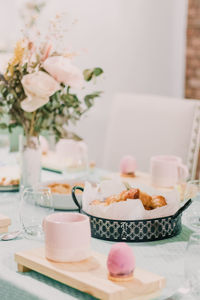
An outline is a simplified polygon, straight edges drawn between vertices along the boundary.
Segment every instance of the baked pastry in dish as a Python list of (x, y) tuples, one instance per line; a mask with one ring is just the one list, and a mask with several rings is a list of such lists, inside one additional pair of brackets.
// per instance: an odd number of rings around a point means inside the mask
[(140, 199), (143, 205), (146, 210), (150, 210), (167, 205), (166, 199), (163, 196), (159, 195), (151, 196), (147, 194), (136, 188), (130, 188), (132, 189), (125, 190), (123, 191), (119, 194), (108, 197), (103, 201), (97, 200), (93, 200), (91, 203), (91, 205), (103, 205), (107, 206), (113, 203), (118, 202), (125, 201), (128, 199)]
[(166, 197), (164, 197), (160, 195), (161, 196), (152, 196), (151, 204), (150, 204), (152, 208), (153, 209), (159, 207), (165, 206), (167, 204), (165, 198)]
[(0, 186), (6, 186), (15, 185), (19, 185), (19, 179), (9, 179), (9, 181), (6, 177), (2, 177), (4, 178), (1, 178), (0, 182)]
[(139, 197), (139, 193), (140, 193), (139, 189), (131, 189), (123, 191), (118, 195), (114, 195), (107, 198), (106, 198), (105, 202), (107, 203), (104, 205), (108, 205), (115, 202), (126, 201), (128, 199), (138, 199)]
[[(55, 183), (57, 182), (49, 184), (48, 184), (47, 188), (48, 187), (50, 188), (52, 193), (63, 194), (70, 194), (72, 190), (72, 188), (74, 185), (78, 185), (79, 186), (84, 187), (84, 184), (82, 183), (77, 183), (72, 186), (66, 183)], [(81, 193), (81, 191), (77, 190), (76, 193)]]

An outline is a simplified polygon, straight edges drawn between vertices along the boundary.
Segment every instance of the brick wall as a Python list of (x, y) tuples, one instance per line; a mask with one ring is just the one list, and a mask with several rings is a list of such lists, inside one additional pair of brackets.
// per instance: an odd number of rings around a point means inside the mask
[(185, 85), (185, 97), (187, 98), (200, 99), (200, 0), (188, 0), (188, 13), (187, 34), (186, 57), (186, 64)]
[[(186, 31), (187, 36), (186, 53), (186, 60), (185, 83), (185, 98), (200, 99), (200, 0), (188, 0), (188, 10), (187, 29), (187, 33)], [(197, 165), (196, 174), (196, 179), (200, 179), (200, 151), (199, 153), (199, 157)]]

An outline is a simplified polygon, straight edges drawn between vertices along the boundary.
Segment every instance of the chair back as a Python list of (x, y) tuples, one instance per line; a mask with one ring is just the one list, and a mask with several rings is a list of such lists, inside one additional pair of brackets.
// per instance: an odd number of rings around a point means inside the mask
[(115, 171), (119, 170), (119, 163), (122, 156), (129, 154), (135, 156), (138, 163), (138, 169), (142, 171), (149, 171), (150, 158), (155, 155), (164, 154), (180, 156), (184, 163), (188, 165), (190, 176), (194, 178), (196, 165), (198, 160), (199, 150), (200, 118), (200, 101), (196, 100), (186, 100), (166, 97), (128, 94), (119, 94), (113, 99), (107, 132), (103, 164), (105, 168)]

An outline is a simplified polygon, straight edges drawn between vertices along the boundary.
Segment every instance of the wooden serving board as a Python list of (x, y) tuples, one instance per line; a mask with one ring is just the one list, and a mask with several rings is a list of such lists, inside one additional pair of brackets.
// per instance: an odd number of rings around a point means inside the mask
[(136, 268), (134, 272), (134, 279), (126, 282), (115, 282), (108, 280), (108, 272), (106, 266), (106, 256), (92, 251), (91, 257), (88, 259), (80, 262), (66, 263), (59, 263), (51, 261), (45, 258), (44, 249), (42, 248), (21, 252), (15, 254), (15, 260), (18, 264), (18, 271), (25, 272), (33, 270), (70, 286), (100, 299), (111, 300), (123, 300), (127, 299), (138, 300), (152, 299), (159, 294), (161, 290), (165, 285), (165, 278), (144, 270)]
[(4, 233), (8, 231), (8, 227), (11, 223), (10, 217), (9, 219), (8, 217), (1, 214), (0, 215), (0, 233)]

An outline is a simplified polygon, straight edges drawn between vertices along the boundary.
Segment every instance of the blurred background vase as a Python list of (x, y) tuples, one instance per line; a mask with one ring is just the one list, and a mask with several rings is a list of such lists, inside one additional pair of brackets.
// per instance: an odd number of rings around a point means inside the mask
[(26, 136), (22, 135), (21, 134), (19, 143), (20, 147), (20, 190), (23, 190), (24, 188), (31, 187), (35, 187), (39, 184), (41, 176), (41, 150), (40, 146), (39, 137), (37, 136)]
[(86, 180), (88, 173), (88, 148), (85, 142), (83, 141), (76, 141), (72, 139), (62, 139), (57, 143), (56, 147), (56, 151), (57, 155), (58, 156), (60, 161), (62, 161), (63, 171), (64, 176), (70, 179), (81, 178), (85, 178)]
[(192, 233), (188, 242), (185, 254), (185, 260), (184, 264), (185, 270), (185, 280), (186, 278), (185, 287), (189, 289), (188, 290), (189, 293), (185, 299), (190, 299), (189, 296), (190, 295), (194, 297), (191, 299), (200, 299), (200, 237), (199, 233)]
[(192, 199), (192, 204), (185, 214), (184, 217), (185, 224), (191, 229), (196, 232), (200, 233), (200, 180), (192, 180), (187, 182), (185, 190), (184, 200), (187, 201), (188, 199)]

